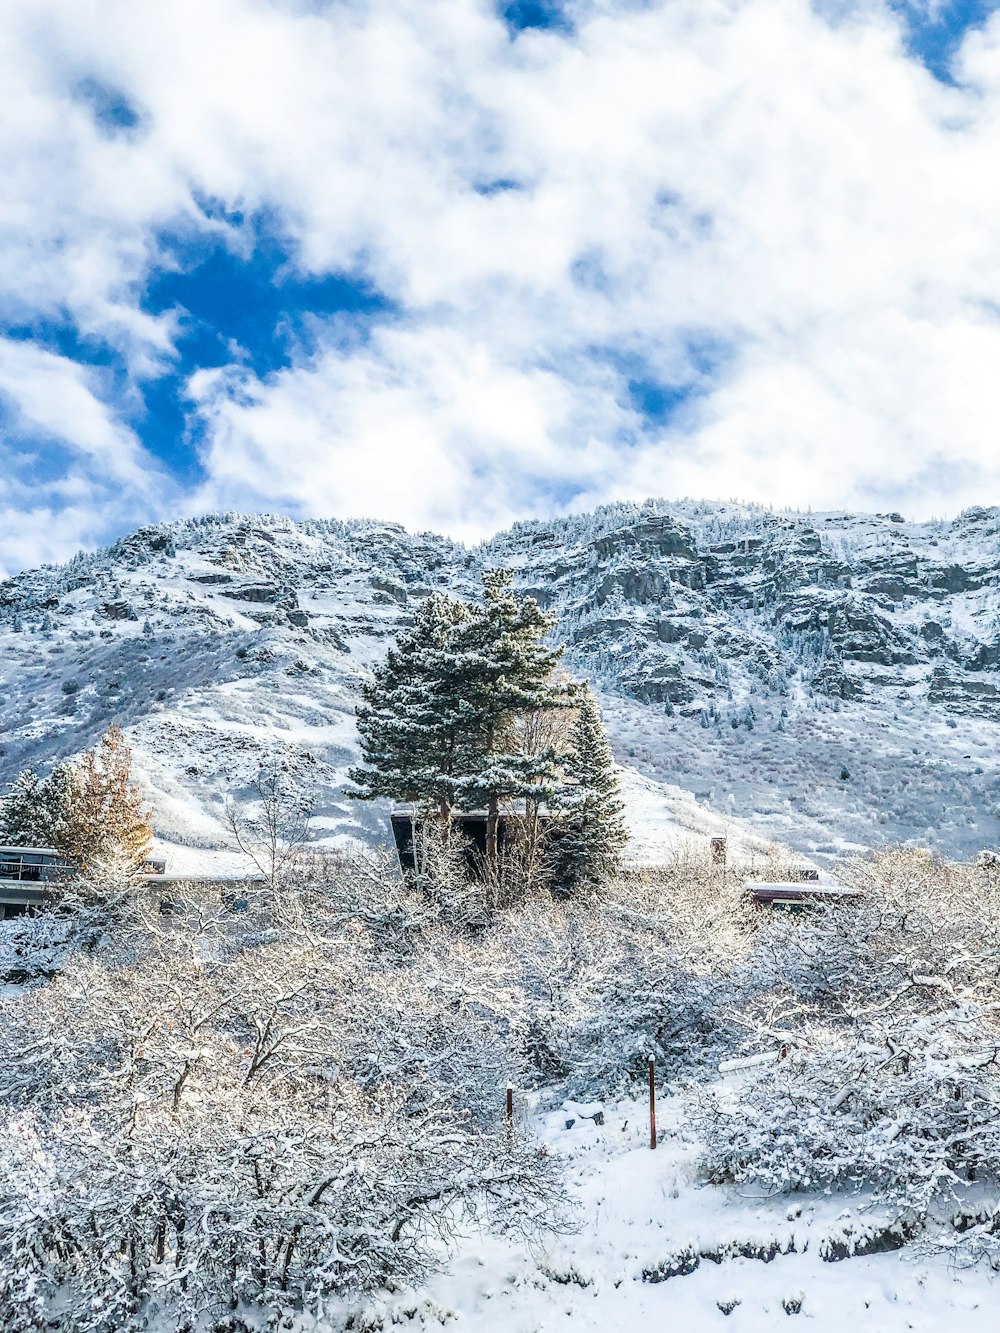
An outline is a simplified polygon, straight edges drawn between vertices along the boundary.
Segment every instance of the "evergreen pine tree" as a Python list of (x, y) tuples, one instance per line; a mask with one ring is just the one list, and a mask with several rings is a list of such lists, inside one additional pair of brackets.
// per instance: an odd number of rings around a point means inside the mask
[(555, 623), (532, 600), (515, 595), (509, 570), (485, 573), (483, 604), (474, 607), (436, 593), (422, 604), (412, 629), (400, 636), (365, 688), (357, 716), (364, 763), (350, 772), (356, 799), (383, 797), (433, 807), (446, 827), (454, 807), (487, 810), (487, 871), (496, 872), (500, 804), (504, 799), (546, 800), (557, 792), (559, 756), (552, 745), (527, 750), (517, 725), (519, 715), (565, 706), (573, 687), (552, 678), (562, 651), (542, 642)]
[(554, 798), (558, 790), (559, 755), (551, 745), (534, 752), (523, 748), (516, 723), (519, 715), (565, 707), (573, 688), (554, 677), (563, 649), (548, 646), (543, 640), (555, 625), (555, 618), (545, 614), (531, 598), (518, 597), (512, 586), (512, 571), (494, 570), (484, 573), (484, 599), (456, 633), (456, 653), (449, 659), (450, 689), (463, 700), (462, 750), (457, 793), (466, 809), (486, 807), (486, 867), (488, 876), (495, 876), (498, 866), (498, 829), (501, 803), (506, 800), (541, 801)]
[(564, 812), (560, 817), (553, 852), (554, 867), (553, 882), (556, 895), (568, 897), (580, 891), (597, 887), (616, 873), (628, 838), (614, 760), (596, 702), (588, 687), (584, 686), (578, 697), (579, 707), (569, 738), (569, 749), (564, 761), (564, 773), (568, 786), (561, 803)]
[(364, 764), (351, 770), (350, 777), (356, 788), (351, 794), (357, 799), (387, 798), (433, 807), (446, 823), (455, 802), (461, 723), (461, 701), (454, 692), (455, 674), (450, 661), (456, 632), (469, 617), (465, 604), (441, 594), (434, 594), (420, 605), (413, 628), (399, 637), (362, 691), (363, 701), (356, 714)]
[(46, 778), (42, 778), (32, 770), (26, 770), (18, 776), (0, 809), (0, 842), (12, 846), (44, 848), (60, 848), (65, 837), (71, 797), (72, 776), (68, 765), (58, 767)]

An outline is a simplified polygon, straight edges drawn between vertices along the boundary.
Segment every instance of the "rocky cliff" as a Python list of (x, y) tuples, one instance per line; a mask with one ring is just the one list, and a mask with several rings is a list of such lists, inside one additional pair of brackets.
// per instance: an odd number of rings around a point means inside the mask
[(353, 705), (361, 679), (421, 598), (436, 587), (472, 596), (484, 566), (513, 566), (520, 586), (557, 615), (570, 668), (590, 676), (599, 690), (619, 757), (644, 801), (641, 819), (655, 822), (657, 786), (691, 792), (692, 806), (717, 823), (733, 822), (820, 855), (884, 839), (919, 839), (961, 856), (1000, 840), (1000, 760), (1000, 509), (971, 509), (952, 522), (908, 523), (899, 515), (777, 513), (735, 505), (650, 502), (610, 507), (552, 523), (526, 522), (474, 549), (388, 524), (220, 515), (139, 530), (103, 551), (0, 583), (0, 784), (27, 764), (43, 767), (92, 743), (112, 719), (127, 726), (164, 835), (180, 843), (218, 844), (223, 798), (240, 790), (266, 750), (280, 745), (311, 767), (322, 790), (319, 830), (325, 835), (382, 836), (385, 812), (347, 802), (339, 789), (354, 752)]

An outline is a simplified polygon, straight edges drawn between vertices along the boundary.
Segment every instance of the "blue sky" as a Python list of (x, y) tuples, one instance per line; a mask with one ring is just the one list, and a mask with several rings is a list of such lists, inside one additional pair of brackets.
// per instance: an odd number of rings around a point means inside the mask
[(653, 494), (741, 498), (805, 506), (904, 507), (918, 517), (1000, 497), (994, 382), (1000, 355), (1000, 211), (995, 132), (1000, 114), (1000, 15), (986, 0), (513, 0), (347, 0), (317, 6), (278, 0), (184, 0), (154, 9), (106, 0), (78, 9), (47, 0), (9, 0), (0, 47), (0, 73), (16, 116), (0, 135), (7, 184), (0, 251), (0, 573), (65, 556), (141, 523), (220, 507), (387, 517), (472, 540), (518, 518)]
[(893, 6), (905, 23), (907, 32), (906, 43), (908, 51), (923, 63), (938, 78), (947, 82), (953, 82), (952, 62), (969, 30), (983, 27), (997, 8), (997, 0), (940, 0), (939, 4), (929, 5), (919, 0), (895, 0)]

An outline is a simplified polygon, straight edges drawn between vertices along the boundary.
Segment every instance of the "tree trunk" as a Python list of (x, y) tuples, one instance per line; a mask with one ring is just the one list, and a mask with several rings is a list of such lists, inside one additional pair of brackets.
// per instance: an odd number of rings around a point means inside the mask
[(441, 798), (439, 802), (439, 830), (441, 841), (447, 845), (450, 841), (452, 822), (452, 809), (448, 800)]
[(498, 832), (499, 826), (499, 797), (495, 794), (491, 794), (489, 798), (486, 831), (486, 866), (488, 882), (495, 885), (498, 877), (499, 861)]

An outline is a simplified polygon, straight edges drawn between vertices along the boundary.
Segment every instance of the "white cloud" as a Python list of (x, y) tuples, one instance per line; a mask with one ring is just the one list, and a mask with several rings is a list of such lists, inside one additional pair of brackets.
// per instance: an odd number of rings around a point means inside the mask
[(151, 519), (162, 517), (176, 501), (175, 487), (143, 450), (132, 431), (120, 423), (95, 391), (96, 372), (28, 343), (0, 338), (0, 403), (4, 424), (0, 432), (0, 577), (29, 563), (53, 562), (101, 539), (106, 533), (144, 513)]
[(470, 540), (513, 520), (566, 488), (566, 458), (571, 453), (581, 477), (601, 476), (609, 484), (619, 463), (617, 451), (605, 442), (616, 438), (625, 417), (603, 385), (569, 384), (562, 375), (540, 369), (516, 369), (497, 362), (491, 348), (453, 330), (394, 328), (381, 332), (361, 351), (332, 346), (307, 368), (287, 372), (264, 386), (237, 372), (203, 372), (192, 386), (210, 427), (209, 481), (197, 499), (200, 507), (258, 503), (266, 495), (269, 505), (314, 513), (359, 513), (391, 519), (403, 513), (412, 525), (446, 530)]
[[(122, 0), (8, 0), (1, 68), (22, 122), (0, 145), (9, 187), (0, 203), (0, 278), (10, 310), (69, 311), (83, 330), (116, 341), (138, 375), (171, 357), (172, 322), (142, 312), (141, 277), (167, 224), (211, 228), (192, 201), (210, 195), (232, 210), (270, 209), (295, 241), (303, 268), (362, 271), (396, 302), (398, 315), (364, 339), (333, 325), (291, 369), (260, 382), (243, 370), (201, 373), (191, 385), (206, 429), (205, 482), (176, 505), (286, 505), (298, 513), (374, 513), (467, 536), (563, 504), (659, 493), (737, 496), (817, 506), (878, 504), (929, 515), (1000, 495), (994, 383), (1000, 358), (1000, 177), (994, 168), (1000, 118), (1000, 20), (968, 39), (956, 65), (959, 87), (944, 87), (904, 51), (899, 17), (875, 0), (846, 7), (834, 25), (803, 0), (603, 0), (577, 6), (574, 36), (527, 32), (511, 43), (486, 0), (386, 0), (311, 7), (247, 0), (137, 7)], [(641, 419), (628, 403), (623, 364), (670, 384), (698, 382), (698, 398), (665, 428)], [(143, 114), (130, 134), (107, 135), (71, 94), (85, 75), (125, 91)], [(691, 343), (725, 349), (718, 365), (702, 367)], [(78, 443), (86, 451), (101, 432), (83, 412)], [(501, 179), (520, 188), (475, 191)]]

